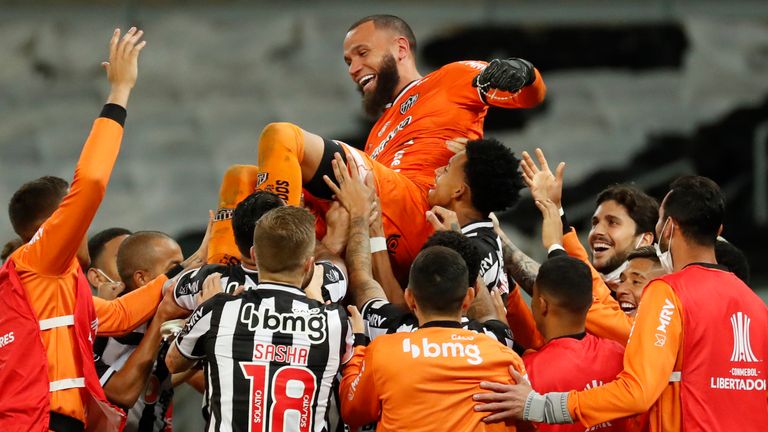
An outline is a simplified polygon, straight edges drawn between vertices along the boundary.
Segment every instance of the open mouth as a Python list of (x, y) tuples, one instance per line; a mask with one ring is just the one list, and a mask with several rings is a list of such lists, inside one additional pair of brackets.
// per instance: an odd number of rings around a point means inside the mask
[(605, 252), (609, 250), (612, 246), (607, 243), (601, 242), (596, 242), (592, 244), (592, 249), (593, 255), (600, 255)]
[(375, 75), (373, 74), (369, 74), (362, 77), (358, 80), (358, 84), (363, 92), (365, 92), (370, 89), (373, 85), (373, 83), (375, 80)]
[(637, 308), (637, 306), (629, 302), (623, 301), (622, 300), (619, 304), (621, 309), (623, 312), (628, 314), (635, 311)]

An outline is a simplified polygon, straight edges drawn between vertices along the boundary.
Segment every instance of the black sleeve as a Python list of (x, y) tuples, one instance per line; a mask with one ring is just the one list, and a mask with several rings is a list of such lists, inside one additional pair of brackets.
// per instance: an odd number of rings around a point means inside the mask
[(198, 306), (197, 299), (197, 295), (202, 289), (203, 283), (207, 276), (214, 273), (220, 273), (225, 274), (227, 270), (227, 266), (216, 264), (210, 264), (199, 268), (187, 270), (179, 275), (173, 284), (173, 291), (174, 299), (178, 306), (188, 310), (193, 310)]
[(321, 290), (324, 301), (330, 301), (334, 303), (340, 302), (345, 298), (347, 290), (347, 277), (342, 269), (329, 261), (318, 261), (316, 264), (322, 265), (323, 271), (323, 284)]
[(418, 327), (418, 321), (414, 315), (402, 308), (392, 304), (383, 299), (372, 299), (364, 305), (361, 312), (365, 325), (367, 336), (372, 340), (379, 336), (400, 331), (410, 331)]
[(101, 112), (100, 117), (107, 118), (111, 119), (123, 126), (125, 125), (125, 121), (127, 116), (127, 112), (125, 108), (121, 106), (116, 104), (109, 103), (104, 105)]

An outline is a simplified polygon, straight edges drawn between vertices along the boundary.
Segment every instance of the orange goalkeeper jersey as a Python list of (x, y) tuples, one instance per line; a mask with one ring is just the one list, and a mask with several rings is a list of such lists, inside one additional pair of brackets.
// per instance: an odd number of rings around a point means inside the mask
[(344, 368), (340, 391), (342, 419), (353, 428), (378, 421), (377, 431), (514, 431), (515, 427), (504, 423), (486, 424), (481, 420), (489, 414), (475, 411), (472, 395), (485, 391), (479, 388), (480, 381), (511, 382), (508, 366), (512, 366), (521, 374), (525, 374), (523, 363), (519, 356), (504, 345), (484, 335), (460, 328), (459, 322), (436, 321), (427, 323), (414, 332), (385, 335), (375, 339), (368, 347), (357, 347), (354, 356)]
[(446, 140), (461, 137), (476, 139), (483, 137), (483, 123), (489, 104), (505, 108), (528, 108), (536, 106), (544, 99), (546, 88), (543, 80), (537, 70), (535, 82), (515, 93), (500, 92), (489, 98), (472, 85), (473, 80), (488, 63), (478, 61), (462, 61), (449, 64), (406, 86), (386, 109), (371, 130), (366, 143), (365, 152), (382, 165), (401, 173), (416, 183), (426, 192), (434, 182), (434, 170), (445, 165), (453, 154), (446, 146)]

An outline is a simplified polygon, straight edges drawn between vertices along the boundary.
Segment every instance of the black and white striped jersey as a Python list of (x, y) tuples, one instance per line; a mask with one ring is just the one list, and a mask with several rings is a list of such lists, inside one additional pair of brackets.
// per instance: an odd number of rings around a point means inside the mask
[(481, 258), (480, 274), (489, 290), (494, 288), (498, 288), (502, 294), (508, 294), (510, 284), (506, 273), (504, 267), (502, 244), (501, 240), (494, 230), (492, 221), (489, 219), (467, 224), (461, 228), (461, 232), (473, 242), (479, 251)]
[(175, 342), (180, 353), (188, 358), (203, 360), (206, 377), (208, 431), (274, 431), (329, 432), (329, 405), (332, 395), (332, 385), (342, 364), (351, 358), (353, 337), (347, 314), (343, 307), (336, 303), (326, 305), (308, 298), (300, 288), (276, 283), (260, 283), (257, 287), (237, 296), (219, 294), (200, 305), (192, 314)]
[[(418, 319), (414, 314), (383, 299), (377, 298), (368, 301), (363, 307), (361, 313), (365, 326), (366, 335), (372, 340), (382, 335), (405, 332), (412, 332), (418, 329)], [(498, 320), (489, 320), (484, 322), (462, 317), (462, 328), (484, 334), (511, 348), (515, 348), (511, 331), (507, 325)]]
[[(149, 377), (146, 387), (133, 406), (127, 411), (126, 432), (159, 432), (164, 431), (171, 421), (167, 414), (174, 392), (170, 373), (165, 365), (165, 357), (168, 347), (168, 343), (163, 343)], [(105, 386), (115, 373), (121, 370), (127, 360), (134, 352), (144, 336), (148, 324), (146, 323), (128, 334), (120, 337), (97, 337), (94, 343), (94, 360), (101, 384)]]
[[(241, 264), (229, 265), (209, 264), (202, 267), (185, 271), (176, 278), (173, 285), (174, 299), (179, 306), (188, 310), (194, 310), (199, 304), (199, 298), (198, 294), (202, 289), (204, 280), (212, 273), (221, 273), (222, 292), (232, 294), (241, 284), (247, 290), (254, 288), (258, 283), (258, 271), (250, 269)], [(323, 260), (315, 263), (322, 266), (323, 275), (322, 288), (321, 290), (324, 300), (335, 302), (340, 302), (345, 297), (347, 289), (347, 279), (342, 269), (329, 261)]]

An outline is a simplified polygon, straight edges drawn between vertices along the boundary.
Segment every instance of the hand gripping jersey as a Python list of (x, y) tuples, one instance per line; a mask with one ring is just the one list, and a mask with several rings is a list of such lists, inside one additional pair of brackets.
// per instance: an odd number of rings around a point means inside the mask
[[(239, 286), (243, 286), (247, 290), (254, 289), (258, 284), (258, 271), (250, 269), (241, 264), (227, 265), (210, 264), (202, 267), (185, 271), (176, 278), (172, 287), (175, 301), (181, 307), (188, 310), (195, 310), (199, 305), (199, 293), (203, 287), (203, 283), (208, 276), (214, 273), (221, 273), (221, 284), (222, 292), (232, 294)], [(323, 278), (321, 289), (324, 301), (339, 302), (344, 299), (347, 289), (347, 279), (342, 269), (329, 261), (322, 260), (314, 264), (322, 266)]]
[(353, 358), (344, 368), (340, 392), (342, 417), (352, 429), (378, 420), (377, 431), (506, 431), (515, 430), (514, 426), (508, 426), (503, 423), (486, 424), (481, 420), (488, 414), (474, 411), (473, 395), (482, 391), (479, 386), (481, 381), (512, 382), (508, 369), (511, 365), (524, 376), (525, 370), (522, 361), (513, 351), (484, 335), (461, 329), (459, 323), (436, 321), (425, 325), (415, 332), (388, 335), (377, 338), (367, 347), (357, 347)]
[(203, 360), (206, 377), (206, 392), (209, 404), (208, 431), (276, 431), (322, 432), (330, 429), (328, 410), (332, 394), (332, 384), (341, 366), (352, 354), (352, 334), (344, 307), (334, 303), (326, 305), (306, 297), (303, 291), (293, 286), (261, 282), (257, 287), (235, 297), (220, 294), (206, 301), (195, 310), (175, 342), (180, 353), (188, 358)]
[[(568, 391), (574, 389), (584, 390), (597, 387), (613, 380), (622, 369), (624, 352), (624, 347), (616, 342), (584, 333), (573, 337), (564, 337), (551, 340), (538, 351), (525, 353), (523, 359), (532, 387), (539, 393), (558, 391)], [(620, 419), (607, 421), (590, 429), (608, 432), (615, 431), (629, 432), (642, 430), (635, 425), (635, 420)], [(538, 431), (585, 432), (585, 427), (579, 424), (560, 425), (537, 424)]]
[(709, 264), (692, 264), (677, 272), (651, 282), (645, 289), (624, 357), (624, 368), (615, 381), (585, 392), (571, 392), (568, 396), (568, 408), (572, 417), (586, 425), (594, 425), (612, 419), (640, 412), (650, 407), (649, 426), (651, 431), (764, 431), (768, 420), (768, 401), (766, 397), (766, 377), (768, 373), (765, 360), (768, 355), (768, 310), (762, 300), (734, 275)]

